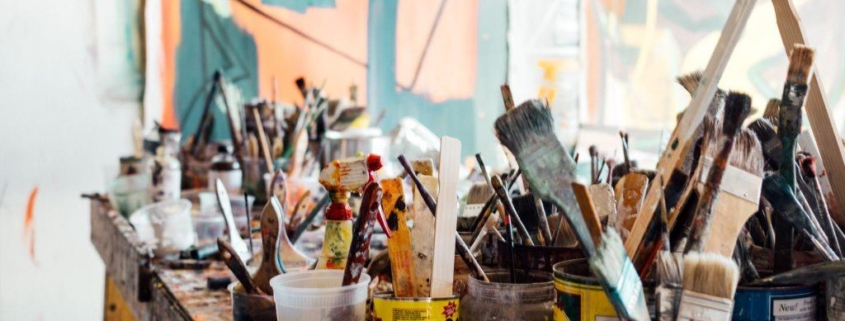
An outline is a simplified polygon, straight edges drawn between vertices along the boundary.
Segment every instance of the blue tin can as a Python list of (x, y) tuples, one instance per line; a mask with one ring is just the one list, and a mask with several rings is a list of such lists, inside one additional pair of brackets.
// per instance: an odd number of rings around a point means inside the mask
[(771, 287), (755, 287), (739, 286), (736, 292), (732, 320), (742, 321), (784, 320), (795, 321), (807, 321), (816, 320), (818, 316), (818, 286), (793, 286)]

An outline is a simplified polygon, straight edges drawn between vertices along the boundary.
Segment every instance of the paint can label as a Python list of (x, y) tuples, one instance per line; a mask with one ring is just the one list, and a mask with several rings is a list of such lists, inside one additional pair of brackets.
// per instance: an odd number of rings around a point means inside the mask
[(770, 320), (797, 321), (816, 320), (817, 314), (817, 288), (810, 286), (799, 286), (797, 287), (763, 288), (747, 287), (740, 287), (736, 292), (732, 319), (737, 321)]
[(432, 299), (426, 298), (420, 299), (406, 298), (404, 299), (391, 296), (375, 296), (373, 303), (374, 320), (379, 321), (456, 321), (460, 320), (459, 309), (459, 297), (454, 297), (439, 299)]
[(601, 321), (620, 320), (616, 317), (616, 313), (602, 287), (597, 284), (586, 284), (582, 282), (560, 278), (556, 272), (554, 281), (557, 298), (554, 308), (554, 320), (559, 321)]

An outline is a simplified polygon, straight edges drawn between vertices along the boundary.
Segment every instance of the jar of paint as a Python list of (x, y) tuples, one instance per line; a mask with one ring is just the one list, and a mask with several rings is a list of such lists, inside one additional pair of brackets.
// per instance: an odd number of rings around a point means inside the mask
[(463, 320), (511, 320), (515, 321), (524, 320), (550, 320), (553, 314), (552, 310), (555, 293), (552, 275), (545, 272), (535, 272), (525, 273), (517, 270), (515, 283), (510, 283), (510, 275), (506, 270), (487, 273), (490, 283), (474, 278), (469, 279), (469, 284), (468, 294), (462, 298), (460, 313)]

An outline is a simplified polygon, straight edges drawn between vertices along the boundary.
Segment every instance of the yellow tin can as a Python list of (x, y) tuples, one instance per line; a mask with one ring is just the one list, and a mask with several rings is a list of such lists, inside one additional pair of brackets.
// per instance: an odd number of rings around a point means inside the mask
[(597, 279), (591, 275), (586, 259), (576, 259), (558, 263), (553, 266), (554, 276), (554, 284), (557, 296), (555, 305), (553, 309), (555, 321), (595, 321), (618, 320), (617, 315), (603, 289)]
[(388, 294), (375, 295), (373, 301), (374, 321), (460, 321), (459, 308), (460, 297), (456, 296), (441, 298), (396, 298), (392, 293)]

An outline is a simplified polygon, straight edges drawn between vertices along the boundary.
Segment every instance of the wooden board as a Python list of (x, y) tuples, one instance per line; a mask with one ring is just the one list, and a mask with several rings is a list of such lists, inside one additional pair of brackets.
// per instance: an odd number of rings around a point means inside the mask
[(388, 240), (388, 250), (390, 261), (393, 283), (394, 294), (398, 297), (418, 297), (416, 285), (414, 283), (414, 272), (413, 255), (411, 237), (406, 218), (406, 210), (403, 192), (403, 182), (401, 178), (381, 180), (381, 184), (383, 189), (382, 206), (387, 218), (388, 225), (392, 231), (392, 235)]
[(437, 198), (437, 209), (435, 225), (433, 268), (431, 282), (431, 297), (439, 298), (453, 296), (453, 290), (455, 251), (455, 235), (457, 227), (458, 206), (457, 191), (457, 186), (459, 179), (461, 144), (459, 140), (444, 135), (441, 139), (439, 170), (439, 194)]
[[(414, 283), (416, 283), (417, 289), (417, 294), (421, 297), (426, 297), (430, 296), (431, 286), (432, 261), (434, 253), (435, 219), (431, 212), (428, 208), (415, 185), (413, 188), (414, 194), (412, 211), (414, 223), (410, 231), (412, 243), (414, 270), (416, 275)], [(430, 192), (433, 197), (437, 198), (439, 194), (438, 181), (435, 177), (424, 175), (419, 175), (418, 178), (426, 189)]]
[(111, 277), (106, 276), (104, 312), (104, 321), (136, 321), (135, 317), (132, 315), (132, 311), (119, 291)]
[[(845, 224), (845, 217), (841, 206), (845, 206), (845, 150), (831, 110), (824, 94), (824, 89), (814, 65), (813, 74), (806, 99), (805, 106), (807, 116), (819, 148), (821, 161), (824, 165), (824, 170), (819, 172), (827, 174), (821, 176), (822, 186), (830, 186), (830, 190), (824, 191), (826, 195), (832, 216), (840, 225)], [(797, 11), (790, 0), (772, 0), (778, 26), (786, 54), (790, 54), (795, 44), (802, 44), (806, 45), (804, 33)]]
[(625, 249), (629, 256), (633, 257), (642, 240), (658, 206), (663, 194), (661, 190), (670, 179), (674, 169), (678, 163), (682, 161), (690, 143), (691, 138), (702, 121), (712, 100), (722, 74), (749, 18), (756, 0), (737, 0), (722, 31), (718, 42), (704, 72), (700, 85), (693, 95), (693, 99), (688, 106), (679, 124), (675, 129), (666, 148), (660, 158), (656, 172), (662, 178), (655, 178), (661, 184), (651, 184), (638, 216), (631, 230), (630, 236), (625, 242)]

